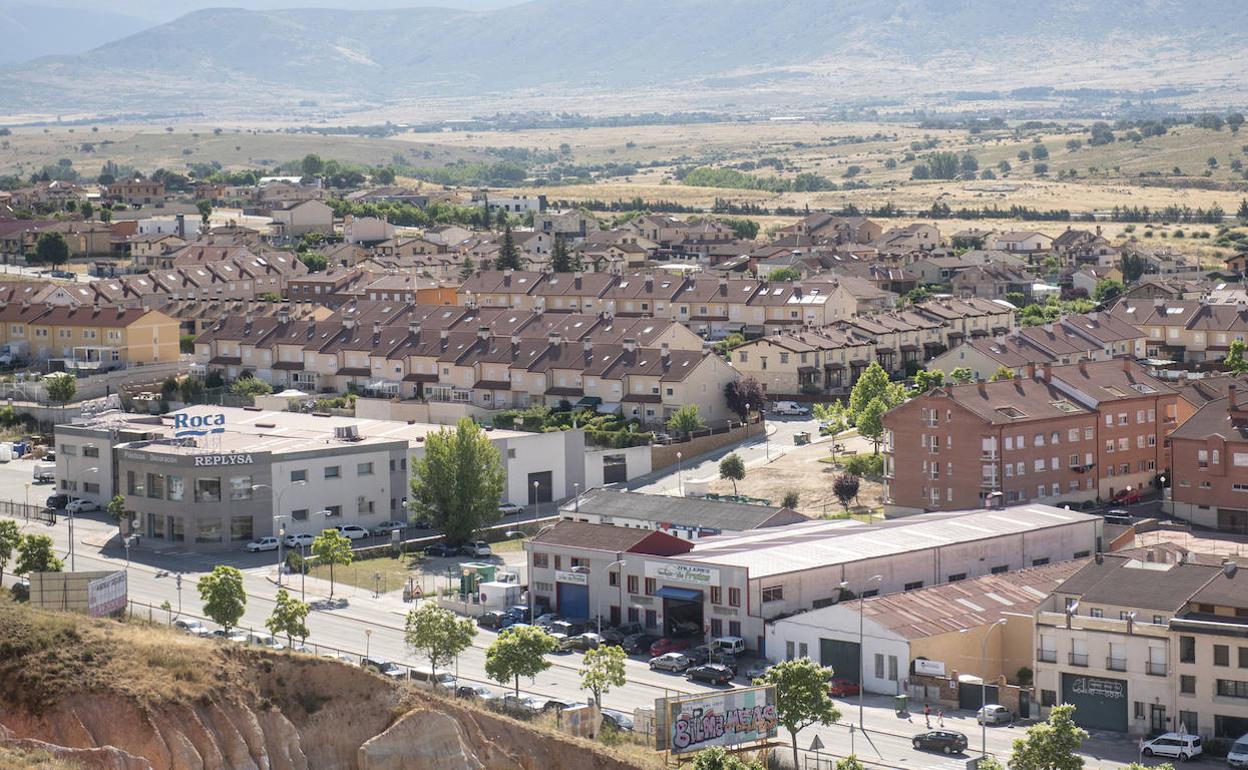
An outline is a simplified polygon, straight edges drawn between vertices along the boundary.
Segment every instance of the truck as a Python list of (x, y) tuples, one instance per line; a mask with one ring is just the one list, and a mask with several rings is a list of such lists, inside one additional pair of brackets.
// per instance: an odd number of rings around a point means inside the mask
[(33, 467), (32, 475), (35, 482), (54, 482), (56, 473), (56, 463), (52, 462), (36, 462)]

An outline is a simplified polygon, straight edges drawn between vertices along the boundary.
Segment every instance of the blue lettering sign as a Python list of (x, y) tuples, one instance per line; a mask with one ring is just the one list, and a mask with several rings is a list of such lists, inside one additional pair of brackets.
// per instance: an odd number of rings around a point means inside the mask
[(174, 416), (173, 426), (175, 430), (174, 437), (195, 436), (202, 436), (211, 433), (224, 433), (225, 414), (197, 415), (189, 415), (177, 412)]

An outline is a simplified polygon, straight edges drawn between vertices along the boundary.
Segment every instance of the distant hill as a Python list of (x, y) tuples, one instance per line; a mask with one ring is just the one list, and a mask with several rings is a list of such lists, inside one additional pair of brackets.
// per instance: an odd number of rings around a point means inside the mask
[(4, 41), (0, 48), (0, 64), (8, 65), (48, 55), (73, 55), (83, 53), (106, 43), (132, 34), (151, 25), (146, 21), (128, 15), (90, 8), (70, 8), (0, 0), (0, 40)]
[(372, 11), (312, 9), (263, 11), (216, 9), (199, 11), (98, 47), (84, 55), (30, 63), (0, 85), (0, 103), (47, 109), (187, 108), (213, 103), (270, 105), (312, 98), (342, 106), (430, 97), (460, 97), (517, 90), (563, 95), (570, 91), (601, 94), (619, 89), (688, 88), (692, 96), (720, 88), (746, 93), (761, 84), (780, 81), (796, 102), (817, 103), (986, 88), (1033, 86), (1140, 89), (1241, 85), (1248, 70), (1248, 3), (1230, 0), (686, 0), (539, 0), (486, 13), (438, 8)]

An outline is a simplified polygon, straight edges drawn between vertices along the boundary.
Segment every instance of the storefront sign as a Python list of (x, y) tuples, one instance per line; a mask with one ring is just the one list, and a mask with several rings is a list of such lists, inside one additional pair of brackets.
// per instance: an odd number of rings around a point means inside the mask
[(711, 568), (675, 563), (647, 562), (645, 568), (645, 576), (668, 582), (677, 582), (704, 586), (719, 585), (719, 570)]
[(201, 436), (213, 433), (223, 433), (226, 420), (224, 414), (190, 415), (176, 412), (173, 416), (174, 437)]
[(151, 453), (127, 451), (122, 453), (123, 458), (130, 461), (147, 462), (170, 464), (176, 464), (179, 459), (176, 455), (167, 455), (156, 453)]
[(555, 578), (556, 582), (588, 586), (589, 575), (585, 573), (564, 571), (555, 571)]
[(914, 659), (914, 669), (916, 674), (931, 676), (942, 677), (946, 676), (945, 662), (922, 659)]
[(195, 467), (208, 466), (243, 465), (253, 464), (253, 458), (250, 453), (240, 453), (236, 454), (202, 455), (194, 456), (194, 463)]

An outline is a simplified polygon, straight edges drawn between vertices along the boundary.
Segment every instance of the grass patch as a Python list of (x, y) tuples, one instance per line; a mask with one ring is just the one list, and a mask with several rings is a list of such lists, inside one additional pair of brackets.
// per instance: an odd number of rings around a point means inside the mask
[[(334, 578), (337, 583), (350, 585), (372, 591), (376, 589), (383, 593), (402, 589), (406, 584), (409, 577), (418, 577), (420, 573), (420, 557), (411, 553), (398, 557), (386, 557), (356, 561), (346, 566), (339, 565), (334, 568)], [(330, 580), (330, 568), (326, 565), (315, 565), (307, 575), (326, 580)]]
[(490, 543), (491, 550), (495, 553), (522, 552), (523, 545), (527, 538), (516, 538)]
[(64, 759), (58, 759), (49, 752), (42, 750), (35, 750), (16, 747), (0, 746), (0, 770), (79, 770), (84, 767), (82, 764)]

